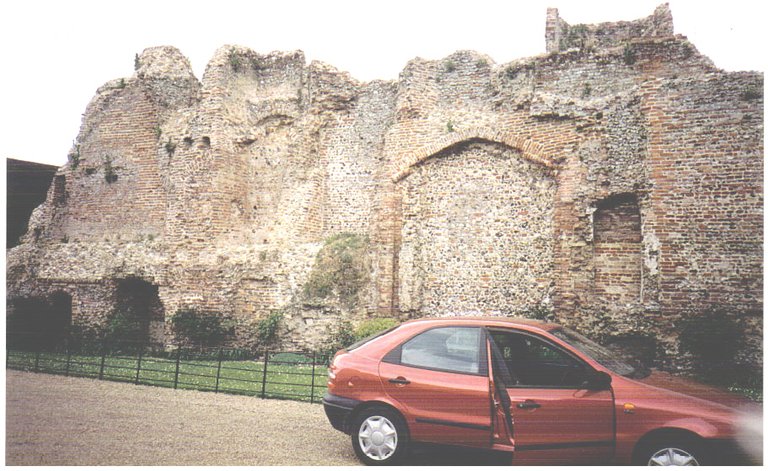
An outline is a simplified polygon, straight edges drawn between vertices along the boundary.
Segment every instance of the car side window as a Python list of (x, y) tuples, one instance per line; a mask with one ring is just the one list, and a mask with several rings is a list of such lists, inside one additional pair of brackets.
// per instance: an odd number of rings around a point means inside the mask
[(586, 378), (586, 371), (583, 364), (559, 348), (537, 337), (517, 332), (492, 330), (490, 334), (497, 347), (496, 351), (500, 352), (514, 382), (511, 386), (516, 387), (580, 387)]
[(416, 336), (403, 344), (400, 348), (400, 363), (409, 366), (460, 373), (481, 374), (481, 328), (455, 327), (445, 327), (428, 330)]

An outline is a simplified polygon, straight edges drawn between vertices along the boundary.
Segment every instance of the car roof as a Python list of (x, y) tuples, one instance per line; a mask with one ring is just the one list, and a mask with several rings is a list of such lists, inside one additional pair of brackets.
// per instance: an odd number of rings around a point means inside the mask
[(507, 327), (518, 327), (539, 329), (545, 331), (552, 331), (562, 328), (559, 324), (550, 323), (539, 320), (523, 318), (516, 318), (493, 316), (460, 316), (431, 317), (416, 319), (405, 322), (404, 324), (409, 324), (426, 323), (436, 325), (460, 325), (465, 323), (470, 324), (476, 324), (481, 323), (488, 326)]

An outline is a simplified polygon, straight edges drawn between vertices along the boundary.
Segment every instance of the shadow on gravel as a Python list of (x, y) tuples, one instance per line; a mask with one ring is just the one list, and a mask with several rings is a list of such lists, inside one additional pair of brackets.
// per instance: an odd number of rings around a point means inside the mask
[(412, 466), (507, 466), (511, 464), (511, 455), (507, 453), (496, 452), (485, 450), (479, 450), (468, 448), (432, 445), (414, 445), (407, 457), (403, 459), (401, 465)]

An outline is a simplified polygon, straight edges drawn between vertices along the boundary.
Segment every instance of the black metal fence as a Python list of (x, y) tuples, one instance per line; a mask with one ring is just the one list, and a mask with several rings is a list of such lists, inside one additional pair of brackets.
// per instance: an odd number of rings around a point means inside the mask
[(312, 352), (263, 350), (258, 352), (221, 348), (195, 348), (175, 347), (170, 349), (124, 340), (120, 342), (108, 341), (88, 342), (66, 339), (53, 345), (31, 347), (18, 342), (10, 342), (11, 338), (18, 339), (21, 333), (9, 333), (6, 364), (9, 369), (82, 377), (180, 389), (190, 389), (220, 393), (248, 395), (264, 398), (277, 398), (319, 402), (326, 389), (327, 357)]

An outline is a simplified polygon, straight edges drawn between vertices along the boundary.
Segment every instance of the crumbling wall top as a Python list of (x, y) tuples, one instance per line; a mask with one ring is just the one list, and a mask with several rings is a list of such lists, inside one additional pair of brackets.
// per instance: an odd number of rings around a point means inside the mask
[(633, 21), (610, 22), (593, 25), (580, 24), (570, 25), (560, 18), (558, 10), (554, 8), (548, 8), (545, 34), (547, 52), (556, 52), (563, 51), (573, 48), (608, 48), (620, 46), (632, 39), (672, 36), (674, 32), (673, 20), (669, 4), (665, 3), (657, 7), (653, 14), (646, 18)]
[(136, 77), (143, 79), (179, 79), (183, 80), (196, 79), (189, 61), (177, 48), (170, 46), (159, 46), (145, 49), (140, 55), (136, 57)]

